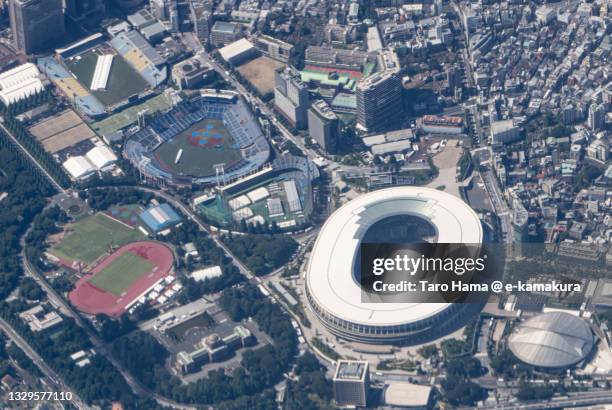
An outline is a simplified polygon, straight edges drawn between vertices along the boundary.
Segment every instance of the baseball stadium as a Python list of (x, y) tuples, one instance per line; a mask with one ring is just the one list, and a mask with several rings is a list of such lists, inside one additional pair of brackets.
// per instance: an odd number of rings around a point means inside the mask
[(262, 225), (275, 223), (280, 230), (298, 230), (309, 224), (309, 218), (313, 210), (312, 181), (319, 177), (319, 171), (314, 163), (306, 158), (289, 155), (284, 155), (276, 158), (268, 166), (257, 172), (230, 184), (218, 188), (215, 195), (204, 195), (194, 199), (194, 207), (207, 222), (215, 226), (223, 228), (239, 228), (242, 221), (254, 225), (258, 223)]
[(165, 62), (150, 45), (137, 32), (128, 32), (117, 36), (107, 43), (100, 34), (88, 37), (65, 48), (56, 50), (56, 55), (38, 59), (38, 66), (49, 78), (74, 104), (79, 111), (92, 118), (102, 117), (149, 93), (167, 78), (166, 68), (162, 66)]
[(69, 295), (69, 299), (74, 306), (83, 313), (94, 315), (99, 314), (105, 314), (112, 317), (118, 317), (131, 307), (141, 296), (145, 294), (171, 273), (174, 259), (173, 252), (164, 244), (151, 241), (138, 241), (121, 247), (103, 259), (88, 273), (78, 280), (74, 288)]
[(143, 128), (128, 139), (124, 147), (124, 155), (140, 172), (144, 177), (155, 182), (179, 185), (204, 185), (217, 183), (217, 174), (222, 166), (223, 172), (223, 182), (228, 183), (258, 170), (269, 158), (270, 148), (255, 119), (237, 93), (228, 91), (203, 90), (199, 96), (189, 101), (183, 101), (166, 113), (156, 116), (147, 127)]
[(346, 340), (372, 344), (387, 344), (410, 345), (423, 343), (439, 338), (457, 329), (457, 325), (478, 312), (483, 307), (477, 304), (447, 303), (379, 303), (362, 301), (362, 291), (357, 274), (360, 243), (402, 242), (406, 243), (420, 241), (437, 243), (482, 244), (484, 235), (482, 225), (476, 213), (464, 201), (442, 191), (420, 187), (397, 187), (370, 192), (347, 203), (332, 214), (320, 230), (309, 260), (306, 276), (306, 294), (309, 306), (322, 325), (333, 334)]

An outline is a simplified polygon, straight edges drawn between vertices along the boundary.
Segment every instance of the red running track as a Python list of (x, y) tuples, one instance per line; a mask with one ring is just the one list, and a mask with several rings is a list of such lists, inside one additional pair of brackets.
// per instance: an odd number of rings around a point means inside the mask
[[(169, 247), (161, 243), (149, 241), (140, 241), (123, 246), (100, 262), (91, 272), (84, 276), (76, 283), (75, 288), (69, 293), (69, 300), (79, 311), (89, 314), (105, 314), (112, 317), (118, 317), (125, 312), (127, 306), (158, 281), (169, 274), (173, 266), (174, 256)], [(153, 269), (139, 278), (119, 296), (90, 284), (89, 279), (109, 265), (126, 252), (130, 252), (147, 260), (154, 265)]]

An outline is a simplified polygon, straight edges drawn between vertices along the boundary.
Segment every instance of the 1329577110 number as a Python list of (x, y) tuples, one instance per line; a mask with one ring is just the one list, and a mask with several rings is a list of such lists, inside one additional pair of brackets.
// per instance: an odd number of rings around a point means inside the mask
[(72, 392), (59, 392), (49, 391), (33, 392), (29, 392), (9, 392), (8, 397), (9, 401), (47, 401), (45, 402), (54, 401), (72, 401)]

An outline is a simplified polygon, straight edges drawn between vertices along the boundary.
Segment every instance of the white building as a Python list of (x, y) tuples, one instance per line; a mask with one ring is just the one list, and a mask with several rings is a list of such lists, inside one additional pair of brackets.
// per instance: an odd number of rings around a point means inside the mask
[(197, 282), (202, 281), (206, 279), (210, 279), (221, 276), (222, 272), (221, 267), (217, 265), (218, 266), (214, 266), (197, 270), (191, 273), (190, 277)]
[(96, 146), (86, 153), (86, 157), (96, 169), (102, 171), (112, 165), (117, 161), (117, 157), (111, 149), (106, 146), (102, 145), (100, 146)]
[(83, 180), (88, 178), (92, 176), (96, 171), (95, 166), (83, 156), (74, 156), (68, 158), (62, 165), (74, 180)]
[(501, 121), (495, 121), (491, 123), (490, 132), (491, 137), (493, 145), (498, 145), (507, 144), (516, 141), (520, 138), (520, 128), (514, 124), (513, 120), (503, 120)]
[(44, 86), (40, 78), (40, 73), (36, 65), (30, 63), (26, 63), (0, 74), (0, 100), (7, 106), (44, 90)]
[(254, 57), (259, 53), (253, 44), (248, 40), (243, 38), (225, 46), (218, 50), (221, 56), (228, 64), (233, 65), (238, 65)]

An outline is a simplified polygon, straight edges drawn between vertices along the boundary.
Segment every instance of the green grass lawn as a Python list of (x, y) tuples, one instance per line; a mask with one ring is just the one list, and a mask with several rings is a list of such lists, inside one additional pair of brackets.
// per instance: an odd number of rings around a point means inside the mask
[[(115, 55), (112, 64), (106, 90), (91, 91), (96, 98), (105, 105), (112, 105), (122, 101), (132, 95), (137, 94), (145, 90), (147, 86), (146, 81), (119, 55)], [(65, 63), (81, 83), (89, 90), (97, 62), (98, 55), (92, 51), (82, 54), (80, 60), (74, 59)]]
[(92, 216), (87, 217), (71, 225), (70, 228), (71, 232), (57, 245), (50, 250), (50, 253), (58, 257), (71, 261), (79, 260), (88, 264), (93, 262), (108, 250), (110, 245), (118, 246), (138, 240), (142, 239), (146, 236), (137, 228), (132, 229), (110, 218), (103, 214), (99, 213)]
[(133, 283), (140, 277), (153, 269), (154, 264), (132, 253), (126, 252), (120, 256), (108, 266), (93, 276), (88, 282), (99, 288), (119, 296)]
[[(156, 157), (170, 170), (177, 174), (182, 174), (197, 177), (203, 177), (215, 174), (214, 164), (225, 163), (226, 170), (232, 164), (240, 160), (241, 156), (239, 149), (232, 148), (233, 139), (223, 124), (221, 120), (205, 120), (192, 126), (172, 140), (161, 145), (155, 152)], [(220, 147), (200, 147), (192, 145), (189, 141), (189, 137), (195, 132), (202, 131), (209, 123), (215, 127), (215, 133), (221, 134), (224, 140)], [(175, 164), (177, 154), (180, 149), (183, 149), (183, 153), (179, 162)]]

